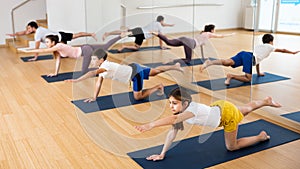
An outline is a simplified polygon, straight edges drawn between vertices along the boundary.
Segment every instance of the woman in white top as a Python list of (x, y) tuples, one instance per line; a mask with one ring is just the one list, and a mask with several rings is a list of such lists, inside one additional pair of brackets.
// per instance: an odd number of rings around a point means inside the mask
[[(221, 38), (234, 35), (234, 33), (228, 34), (216, 34), (215, 31), (215, 25), (211, 24), (207, 25), (205, 25), (204, 30), (199, 34), (198, 34), (193, 38), (185, 37), (185, 36), (173, 39), (169, 39), (165, 36), (158, 32), (152, 32), (153, 34), (157, 36), (168, 45), (177, 47), (182, 46), (184, 47), (185, 57), (185, 59), (180, 59), (182, 60), (186, 63), (190, 63), (192, 56), (192, 52), (197, 46), (201, 46), (205, 44), (210, 38)], [(175, 62), (177, 61), (176, 59)]]
[(121, 35), (112, 39), (106, 43), (104, 44), (100, 44), (94, 45), (86, 44), (79, 47), (73, 47), (69, 45), (59, 42), (59, 37), (56, 35), (47, 35), (45, 41), (48, 48), (44, 49), (23, 50), (25, 51), (23, 52), (30, 53), (31, 53), (53, 52), (54, 57), (56, 60), (56, 65), (55, 72), (48, 75), (49, 77), (56, 76), (57, 76), (59, 71), (61, 60), (61, 58), (63, 58), (67, 57), (76, 59), (82, 56), (83, 56), (83, 60), (81, 72), (83, 74), (87, 73), (89, 70), (88, 68), (90, 64), (93, 51), (100, 48), (104, 50), (108, 50), (112, 45), (122, 38), (128, 35), (125, 34), (127, 33), (122, 33)]
[(264, 106), (281, 107), (279, 103), (274, 102), (271, 97), (267, 97), (263, 100), (253, 101), (249, 103), (244, 106), (238, 107), (227, 101), (221, 100), (215, 102), (209, 106), (203, 104), (192, 102), (192, 97), (185, 91), (178, 88), (172, 91), (169, 95), (169, 102), (173, 115), (165, 118), (163, 118), (147, 124), (139, 126), (135, 126), (136, 129), (142, 132), (153, 129), (153, 128), (166, 125), (173, 125), (168, 133), (162, 150), (160, 154), (155, 154), (148, 157), (147, 156), (147, 160), (151, 160), (155, 161), (159, 160), (163, 160), (168, 150), (176, 136), (179, 130), (183, 130), (184, 128), (182, 122), (185, 121), (190, 124), (194, 124), (204, 126), (209, 126), (215, 128), (219, 126), (224, 126), (224, 133), (226, 148), (230, 151), (236, 150), (256, 144), (256, 143), (270, 139), (270, 137), (265, 131), (261, 131), (258, 135), (249, 137), (237, 138), (238, 126), (243, 117), (255, 110)]
[(93, 97), (88, 99), (84, 100), (84, 102), (91, 102), (95, 101), (100, 91), (103, 79), (110, 79), (119, 81), (128, 84), (131, 80), (133, 83), (133, 93), (134, 99), (139, 100), (143, 99), (158, 91), (158, 95), (164, 95), (164, 87), (161, 83), (151, 88), (147, 89), (143, 89), (143, 84), (144, 80), (148, 80), (150, 76), (155, 76), (159, 74), (170, 70), (174, 70), (178, 71), (183, 72), (182, 67), (181, 69), (179, 62), (174, 65), (159, 66), (155, 68), (145, 67), (140, 65), (136, 63), (132, 63), (128, 65), (123, 65), (113, 62), (107, 61), (107, 52), (100, 48), (95, 50), (92, 57), (92, 64), (99, 66), (99, 69), (91, 71), (82, 76), (77, 79), (69, 79), (65, 81), (70, 82), (78, 82), (94, 76), (99, 75), (96, 85), (95, 91)]

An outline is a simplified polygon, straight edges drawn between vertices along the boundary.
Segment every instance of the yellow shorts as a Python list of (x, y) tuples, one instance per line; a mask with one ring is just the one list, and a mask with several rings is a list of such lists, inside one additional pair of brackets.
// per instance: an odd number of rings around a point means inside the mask
[(223, 100), (219, 100), (211, 104), (211, 106), (219, 106), (221, 110), (221, 121), (219, 127), (222, 126), (224, 127), (224, 131), (227, 132), (231, 132), (237, 129), (237, 127), (239, 123), (243, 118), (244, 116), (237, 107), (233, 104), (227, 101)]

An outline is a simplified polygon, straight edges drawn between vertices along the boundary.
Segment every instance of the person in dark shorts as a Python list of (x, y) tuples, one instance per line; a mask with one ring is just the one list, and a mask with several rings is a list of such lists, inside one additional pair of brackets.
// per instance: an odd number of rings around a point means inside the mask
[(107, 54), (105, 50), (101, 49), (98, 49), (94, 51), (92, 58), (92, 62), (93, 67), (99, 66), (99, 69), (91, 71), (82, 76), (77, 79), (69, 79), (65, 81), (70, 82), (78, 82), (94, 76), (99, 75), (93, 97), (87, 99), (83, 102), (91, 102), (95, 101), (100, 91), (102, 83), (103, 83), (103, 79), (110, 79), (119, 81), (125, 83), (133, 82), (133, 95), (136, 100), (140, 100), (146, 98), (156, 91), (158, 95), (164, 95), (164, 87), (161, 83), (151, 88), (147, 89), (143, 89), (143, 84), (144, 80), (148, 80), (150, 76), (155, 76), (159, 74), (170, 70), (174, 70), (178, 71), (183, 72), (182, 67), (181, 69), (179, 62), (173, 65), (159, 66), (155, 68), (151, 68), (142, 66), (136, 63), (134, 63), (127, 65), (123, 65), (113, 62), (107, 61)]
[[(126, 28), (123, 30), (116, 30), (109, 32), (105, 32), (103, 36), (102, 37), (103, 42), (106, 38), (107, 37), (111, 35), (119, 35), (123, 32), (131, 32), (132, 35), (128, 36), (135, 37), (135, 44), (133, 45), (124, 45), (120, 48), (118, 50), (120, 53), (124, 49), (139, 50), (144, 40), (144, 39), (148, 39), (152, 37), (153, 36), (151, 32), (156, 32), (160, 33), (162, 32), (162, 28), (168, 26), (174, 26), (174, 24), (168, 24), (164, 22), (164, 17), (160, 15), (160, 16), (157, 17), (156, 21), (154, 21), (143, 27), (138, 27), (131, 29)], [(161, 40), (159, 41), (161, 49), (165, 49)]]
[[(57, 35), (59, 38), (59, 42), (61, 42), (67, 44), (67, 42), (80, 37), (93, 37), (97, 42), (96, 34), (94, 33), (81, 32), (75, 33), (58, 32), (50, 30), (46, 28), (39, 26), (38, 25), (35, 21), (32, 21), (27, 24), (26, 30), (18, 32), (14, 34), (6, 34), (9, 36), (20, 36), (35, 33), (34, 37), (35, 43), (35, 49), (39, 49), (40, 47), (40, 42), (45, 43), (46, 36), (51, 34), (52, 35)], [(38, 53), (36, 53), (35, 52), (34, 57), (35, 58), (29, 59), (29, 61), (33, 61), (37, 60), (38, 56)]]

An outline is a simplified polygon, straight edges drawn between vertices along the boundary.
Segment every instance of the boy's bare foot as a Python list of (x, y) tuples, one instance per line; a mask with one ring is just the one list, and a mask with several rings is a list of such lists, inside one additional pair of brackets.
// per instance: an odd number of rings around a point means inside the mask
[(227, 87), (228, 86), (230, 85), (231, 78), (232, 80), (232, 75), (231, 74), (227, 74), (227, 75), (226, 79), (224, 83)]
[(207, 68), (207, 67), (211, 65), (211, 61), (209, 59), (205, 61), (200, 67), (200, 72), (204, 72), (202, 71)]
[(278, 103), (273, 100), (272, 97), (269, 96), (264, 99), (264, 100), (266, 104), (267, 105), (273, 107), (281, 107), (281, 104)]
[(162, 83), (160, 83), (158, 87), (159, 92), (157, 92), (157, 95), (160, 96), (164, 95), (164, 87)]
[(183, 73), (184, 71), (179, 62), (178, 62), (174, 65), (175, 67), (175, 69)]
[(265, 141), (270, 139), (270, 137), (265, 131), (261, 131), (259, 135), (261, 139), (259, 140), (264, 141)]
[(102, 37), (102, 39), (104, 42), (107, 37), (108, 35), (109, 37), (109, 33), (107, 32), (105, 32)]

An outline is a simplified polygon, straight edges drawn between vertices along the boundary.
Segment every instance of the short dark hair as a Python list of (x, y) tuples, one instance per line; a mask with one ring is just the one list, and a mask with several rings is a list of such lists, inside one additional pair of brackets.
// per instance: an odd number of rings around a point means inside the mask
[(215, 29), (215, 25), (211, 24), (207, 25), (205, 25), (204, 30), (204, 32), (213, 32), (211, 31)]
[(100, 48), (95, 50), (94, 49), (93, 56), (97, 56), (99, 60), (100, 59), (103, 58), (105, 61), (107, 59), (107, 55), (106, 51)]
[(262, 38), (263, 43), (266, 44), (264, 43), (269, 43), (273, 41), (274, 39), (273, 35), (269, 34), (264, 34)]
[(157, 17), (156, 21), (159, 22), (163, 21), (164, 19), (164, 17), (160, 15), (158, 16)]
[(59, 41), (59, 37), (57, 35), (53, 35), (51, 34), (49, 35), (48, 35), (44, 38), (50, 39), (50, 40), (55, 42), (56, 45)]
[(27, 26), (29, 26), (37, 29), (38, 28), (38, 24), (34, 21), (32, 21), (28, 23)]

